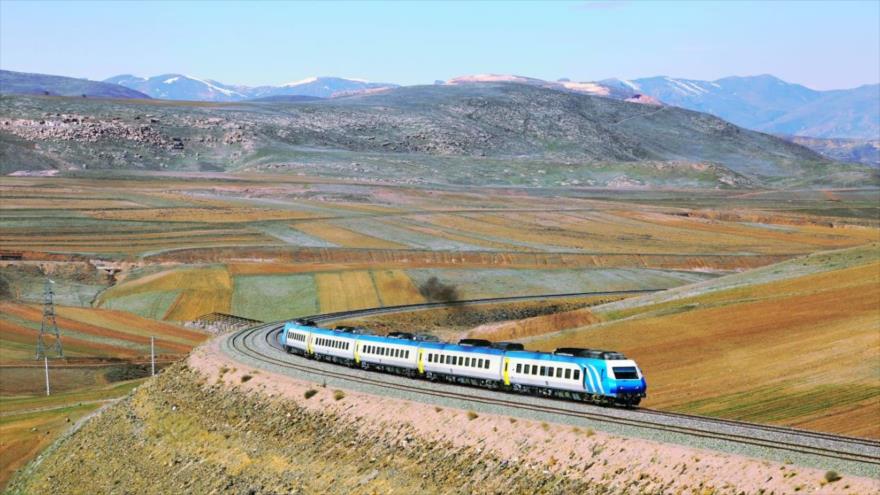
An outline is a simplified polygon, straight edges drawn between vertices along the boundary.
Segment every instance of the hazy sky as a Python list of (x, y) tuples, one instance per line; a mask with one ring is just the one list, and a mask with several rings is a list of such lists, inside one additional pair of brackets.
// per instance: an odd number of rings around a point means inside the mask
[(368, 3), (202, 2), (45, 2), (0, 0), (0, 68), (101, 79), (123, 73), (150, 75), (175, 72), (242, 85), (278, 84), (315, 75), (332, 75), (406, 84), (426, 83), (472, 73), (510, 73), (548, 79), (596, 80), (611, 77), (633, 78), (660, 75), (702, 79), (767, 73), (817, 89), (846, 88), (880, 81), (880, 1), (834, 2), (605, 2)]

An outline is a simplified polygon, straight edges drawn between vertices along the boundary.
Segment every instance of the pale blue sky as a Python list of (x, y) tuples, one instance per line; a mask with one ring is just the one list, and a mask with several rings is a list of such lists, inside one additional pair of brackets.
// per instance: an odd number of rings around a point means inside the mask
[(332, 75), (406, 84), (426, 83), (472, 73), (510, 73), (548, 79), (596, 80), (611, 77), (633, 78), (659, 75), (703, 79), (767, 73), (817, 89), (846, 88), (880, 81), (880, 1), (837, 2), (541, 2), (349, 3), (247, 2), (45, 2), (0, 0), (0, 68), (101, 79), (123, 73), (146, 75), (177, 72), (233, 84), (278, 84), (315, 75)]

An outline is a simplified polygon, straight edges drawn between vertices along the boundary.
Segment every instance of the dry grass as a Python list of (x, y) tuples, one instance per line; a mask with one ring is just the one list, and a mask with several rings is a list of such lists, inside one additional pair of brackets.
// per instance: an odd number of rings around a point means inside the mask
[(514, 320), (483, 325), (475, 328), (468, 333), (466, 337), (498, 341), (506, 341), (532, 337), (571, 328), (582, 327), (600, 322), (601, 318), (593, 314), (589, 309), (584, 308), (575, 310), (533, 317), (520, 320)]
[(324, 240), (343, 247), (384, 249), (405, 249), (409, 246), (371, 236), (340, 227), (328, 222), (302, 222), (293, 225), (293, 227), (307, 234)]
[[(134, 316), (125, 319), (126, 313), (114, 312), (85, 308), (70, 308), (58, 306), (57, 311), (57, 322), (62, 334), (62, 340), (66, 349), (70, 348), (71, 355), (132, 357), (138, 355), (144, 355), (144, 349), (148, 349), (150, 335), (156, 335), (156, 345), (162, 353), (187, 353), (208, 335), (181, 328), (177, 334), (172, 327)], [(29, 305), (5, 302), (0, 302), (0, 309), (5, 317), (0, 322), (3, 339), (11, 343), (21, 341), (34, 343), (37, 331), (5, 319), (12, 317), (38, 326), (42, 318), (42, 308), (37, 305)]]
[(314, 218), (320, 215), (311, 212), (303, 211), (277, 210), (254, 208), (194, 208), (183, 207), (179, 208), (146, 208), (127, 210), (93, 210), (85, 213), (96, 219), (109, 220), (185, 222), (216, 223), (235, 223), (274, 220), (294, 220)]
[(182, 291), (163, 317), (167, 321), (189, 321), (211, 312), (229, 312), (232, 298), (233, 280), (226, 268), (221, 266), (190, 269), (174, 269), (160, 272), (124, 282), (104, 292), (99, 299), (98, 306), (105, 304), (107, 300), (124, 296), (176, 290)]
[(426, 301), (405, 271), (401, 270), (378, 270), (371, 272), (383, 306), (389, 306), (424, 303)]
[(68, 393), (54, 394), (48, 397), (38, 396), (5, 400), (0, 403), (0, 439), (0, 490), (4, 487), (13, 473), (54, 441), (76, 421), (97, 409), (105, 401), (123, 396), (142, 380), (108, 385), (94, 386)]
[(880, 388), (876, 363), (880, 357), (880, 340), (876, 331), (880, 326), (880, 263), (874, 262), (864, 265), (716, 293), (645, 307), (626, 319), (537, 339), (534, 344), (545, 351), (566, 345), (617, 349), (640, 361), (650, 384), (646, 406), (696, 413), (814, 428), (839, 433), (880, 437)]
[(12, 199), (4, 199), (0, 196), (0, 210), (33, 209), (88, 209), (111, 208), (135, 208), (142, 207), (138, 203), (122, 200), (111, 200), (76, 198), (23, 198), (19, 197)]
[(318, 288), (319, 304), (321, 312), (332, 312), (381, 306), (370, 272), (366, 271), (346, 271), (344, 272), (322, 273), (315, 274), (315, 280)]

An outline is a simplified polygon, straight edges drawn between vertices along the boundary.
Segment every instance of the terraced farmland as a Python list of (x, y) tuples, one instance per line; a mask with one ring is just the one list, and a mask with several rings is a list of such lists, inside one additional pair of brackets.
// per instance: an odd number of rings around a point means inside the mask
[(649, 396), (644, 406), (759, 422), (768, 422), (845, 434), (880, 438), (880, 428), (875, 418), (880, 417), (880, 337), (880, 261), (876, 244), (868, 247), (816, 255), (749, 273), (744, 273), (670, 291), (591, 308), (601, 322), (530, 339), (529, 345), (542, 349), (570, 346), (617, 349), (637, 359), (649, 380)]

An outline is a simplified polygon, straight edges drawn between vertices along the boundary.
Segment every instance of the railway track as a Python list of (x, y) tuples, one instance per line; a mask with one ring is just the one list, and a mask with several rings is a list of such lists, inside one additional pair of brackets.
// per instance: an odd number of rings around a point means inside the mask
[[(286, 370), (424, 396), (552, 415), (561, 419), (580, 419), (628, 428), (701, 439), (715, 443), (731, 443), (782, 454), (790, 453), (825, 460), (855, 463), (868, 469), (858, 469), (876, 477), (880, 469), (880, 441), (783, 427), (640, 408), (635, 410), (611, 409), (570, 401), (540, 398), (456, 385), (435, 384), (426, 381), (409, 379), (394, 375), (363, 371), (313, 361), (284, 353), (278, 341), (284, 322), (262, 325), (238, 332), (228, 338), (229, 349), (253, 359)], [(430, 303), (339, 312), (308, 317), (317, 323), (328, 323), (348, 318), (445, 307), (585, 296), (622, 294), (620, 292), (561, 294), (484, 299), (446, 303)], [(645, 293), (653, 290), (628, 291), (628, 293)]]

